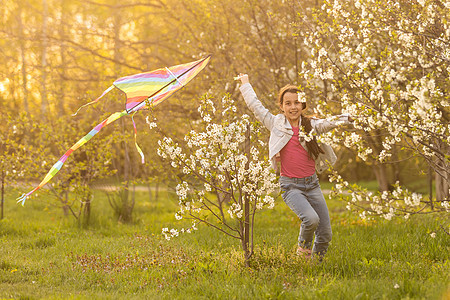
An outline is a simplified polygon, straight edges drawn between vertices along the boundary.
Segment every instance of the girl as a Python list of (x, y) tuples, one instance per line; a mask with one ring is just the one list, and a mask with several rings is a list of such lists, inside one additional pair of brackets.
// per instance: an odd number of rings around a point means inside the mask
[(306, 109), (306, 104), (299, 95), (300, 90), (294, 86), (289, 85), (279, 90), (278, 103), (283, 114), (273, 115), (261, 104), (249, 82), (248, 75), (240, 73), (239, 78), (242, 84), (240, 90), (248, 107), (259, 121), (270, 131), (269, 148), (269, 157), (274, 168), (278, 159), (281, 163), (280, 180), (280, 186), (283, 192), (283, 200), (297, 215), (302, 220), (298, 242), (297, 254), (306, 258), (317, 256), (321, 259), (326, 252), (332, 237), (332, 233), (328, 209), (317, 178), (316, 171), (320, 173), (328, 168), (327, 161), (332, 164), (336, 162), (336, 157), (331, 147), (325, 144), (319, 145), (314, 136), (312, 138), (308, 135), (313, 129), (313, 133), (320, 134), (328, 131), (338, 126), (338, 122), (348, 124), (354, 120), (347, 115), (340, 115), (338, 121), (331, 121), (324, 119), (308, 118), (303, 113)]

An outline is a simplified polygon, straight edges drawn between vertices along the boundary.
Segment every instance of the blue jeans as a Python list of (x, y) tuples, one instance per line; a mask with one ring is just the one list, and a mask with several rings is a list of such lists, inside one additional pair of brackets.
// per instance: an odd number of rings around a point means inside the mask
[[(313, 255), (323, 256), (326, 252), (332, 237), (332, 233), (330, 219), (328, 209), (316, 174), (303, 178), (292, 178), (281, 176), (279, 182), (283, 193), (282, 197), (285, 202), (297, 216), (302, 220), (298, 241), (298, 245), (303, 248), (312, 249)], [(312, 246), (314, 238), (314, 245)]]

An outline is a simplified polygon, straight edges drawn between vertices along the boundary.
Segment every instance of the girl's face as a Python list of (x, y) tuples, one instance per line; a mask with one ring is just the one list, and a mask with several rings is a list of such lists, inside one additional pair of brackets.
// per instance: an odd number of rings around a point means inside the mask
[(295, 127), (299, 127), (299, 120), (302, 113), (303, 104), (298, 100), (298, 96), (297, 93), (286, 92), (283, 97), (283, 101), (281, 107), (282, 110), (284, 114), (289, 121), (291, 125)]

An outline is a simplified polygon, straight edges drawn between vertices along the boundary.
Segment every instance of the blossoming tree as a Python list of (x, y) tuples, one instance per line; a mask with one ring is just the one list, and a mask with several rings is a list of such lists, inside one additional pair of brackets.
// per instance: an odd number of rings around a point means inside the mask
[[(183, 172), (176, 190), (179, 200), (179, 210), (176, 214), (177, 219), (187, 219), (192, 220), (192, 227), (180, 230), (164, 228), (163, 233), (168, 240), (182, 232), (190, 232), (196, 229), (196, 224), (203, 223), (213, 227), (223, 233), (240, 240), (247, 264), (253, 252), (253, 235), (255, 215), (260, 210), (266, 207), (270, 209), (274, 207), (274, 198), (270, 195), (277, 187), (275, 174), (271, 169), (267, 159), (264, 160), (258, 148), (266, 144), (260, 140), (260, 126), (250, 122), (249, 115), (237, 115), (233, 100), (226, 96), (220, 101), (221, 111), (217, 111), (212, 100), (208, 98), (203, 99), (199, 111), (202, 118), (195, 126), (200, 130), (191, 130), (185, 137), (184, 142), (178, 143), (165, 135), (159, 142), (158, 154), (171, 162), (172, 167)], [(150, 128), (156, 127), (156, 123), (149, 122)]]
[[(343, 195), (346, 189), (352, 196), (348, 207), (358, 209), (363, 217), (370, 215), (383, 215), (387, 220), (396, 215), (407, 216), (428, 210), (450, 212), (449, 192), (450, 182), (450, 127), (449, 123), (450, 53), (450, 1), (414, 1), (336, 0), (325, 1), (321, 9), (306, 13), (298, 24), (298, 32), (311, 52), (311, 58), (303, 64), (301, 74), (305, 80), (305, 91), (323, 100), (316, 108), (316, 112), (326, 116), (340, 109), (356, 117), (355, 131), (335, 135), (329, 134), (320, 138), (338, 147), (342, 144), (356, 149), (358, 156), (373, 166), (381, 191), (377, 193), (371, 193), (361, 187), (349, 184), (336, 171), (330, 179), (336, 182), (336, 194)], [(419, 194), (411, 193), (397, 182), (391, 187), (384, 179), (386, 165), (411, 158), (420, 159), (426, 162), (436, 175), (436, 198), (426, 198)]]

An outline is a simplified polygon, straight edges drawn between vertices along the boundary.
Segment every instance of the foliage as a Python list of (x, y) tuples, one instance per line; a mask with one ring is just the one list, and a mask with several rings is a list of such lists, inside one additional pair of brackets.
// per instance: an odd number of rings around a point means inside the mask
[(342, 195), (346, 189), (353, 194), (351, 203), (363, 211), (363, 215), (370, 214), (382, 215), (389, 219), (394, 215), (407, 215), (424, 211), (424, 206), (437, 211), (448, 212), (450, 208), (449, 198), (450, 170), (449, 158), (450, 152), (449, 100), (450, 68), (448, 50), (450, 31), (448, 1), (391, 1), (383, 2), (368, 0), (358, 1), (325, 1), (321, 8), (313, 11), (309, 17), (305, 14), (298, 28), (311, 54), (309, 61), (304, 63), (301, 73), (307, 83), (304, 88), (311, 91), (325, 91), (320, 97), (324, 100), (316, 108), (317, 112), (326, 116), (338, 109), (355, 116), (354, 131), (322, 136), (321, 140), (337, 146), (354, 147), (359, 157), (377, 168), (379, 173), (385, 172), (385, 163), (397, 164), (399, 160), (423, 159), (437, 174), (436, 181), (438, 185), (436, 199), (425, 199), (420, 195), (408, 193), (398, 182), (390, 186), (383, 179), (385, 175), (378, 175), (381, 191), (378, 196), (358, 188), (353, 188), (337, 174), (331, 178), (337, 182), (337, 193)]
[(4, 193), (5, 187), (12, 185), (20, 185), (32, 174), (36, 172), (43, 164), (33, 159), (42, 153), (48, 153), (46, 145), (39, 142), (47, 137), (43, 132), (48, 128), (32, 118), (27, 117), (23, 112), (17, 116), (13, 116), (9, 113), (0, 115), (4, 122), (0, 129), (0, 170), (1, 192), (1, 218), (3, 218), (4, 204)]

